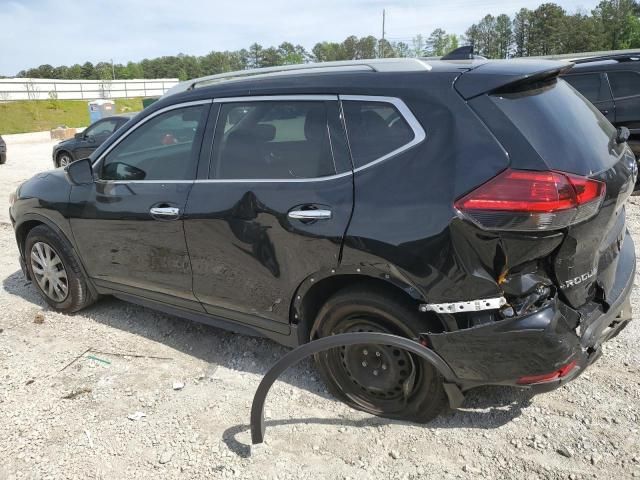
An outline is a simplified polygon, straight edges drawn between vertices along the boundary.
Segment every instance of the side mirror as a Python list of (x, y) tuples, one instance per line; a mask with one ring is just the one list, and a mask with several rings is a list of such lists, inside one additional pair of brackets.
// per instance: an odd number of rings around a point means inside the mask
[(91, 158), (86, 158), (70, 163), (65, 169), (66, 175), (72, 184), (77, 185), (81, 185), (92, 184), (94, 181)]
[(74, 136), (75, 139), (80, 139), (84, 138), (84, 133), (82, 132), (78, 132), (80, 133), (76, 133)]

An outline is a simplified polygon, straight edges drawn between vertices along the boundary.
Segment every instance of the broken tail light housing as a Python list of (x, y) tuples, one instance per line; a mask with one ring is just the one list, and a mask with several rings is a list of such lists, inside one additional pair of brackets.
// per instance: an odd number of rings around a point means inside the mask
[(508, 169), (456, 201), (454, 205), (460, 214), (485, 230), (537, 231), (562, 229), (570, 225), (584, 221), (597, 213), (605, 194), (606, 188), (603, 182), (567, 173), (554, 171), (530, 171)]
[(529, 385), (536, 384), (545, 383), (561, 379), (565, 377), (574, 370), (577, 366), (577, 361), (574, 360), (557, 370), (546, 374), (526, 376), (521, 377), (517, 380), (517, 384), (522, 385)]

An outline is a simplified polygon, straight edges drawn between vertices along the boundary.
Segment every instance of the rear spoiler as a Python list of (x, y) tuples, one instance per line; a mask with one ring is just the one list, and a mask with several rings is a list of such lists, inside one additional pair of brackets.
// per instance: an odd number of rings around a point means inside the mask
[(463, 98), (467, 100), (482, 94), (503, 90), (513, 90), (521, 88), (529, 84), (553, 78), (565, 73), (575, 65), (567, 62), (543, 60), (534, 60), (520, 59), (514, 60), (488, 61), (462, 74), (455, 82), (454, 87)]

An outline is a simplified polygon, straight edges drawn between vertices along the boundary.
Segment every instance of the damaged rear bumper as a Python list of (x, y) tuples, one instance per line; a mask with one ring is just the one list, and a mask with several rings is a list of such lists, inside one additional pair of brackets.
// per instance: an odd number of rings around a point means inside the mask
[[(482, 385), (510, 385), (525, 386), (539, 392), (551, 390), (575, 378), (600, 356), (602, 344), (619, 333), (631, 321), (631, 309), (630, 298), (635, 272), (635, 250), (631, 236), (627, 234), (621, 249), (614, 286), (609, 293), (609, 308), (599, 303), (592, 302), (577, 310), (573, 310), (557, 298), (544, 307), (532, 314), (456, 331), (425, 335), (431, 348), (443, 358), (457, 376), (461, 389), (465, 390)], [(553, 378), (526, 385), (521, 380), (551, 373), (562, 372)]]

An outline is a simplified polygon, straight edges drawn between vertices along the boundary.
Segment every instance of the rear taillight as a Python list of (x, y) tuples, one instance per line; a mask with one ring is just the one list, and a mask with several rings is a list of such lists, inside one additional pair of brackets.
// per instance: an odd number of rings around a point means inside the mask
[(532, 231), (560, 229), (585, 220), (596, 214), (605, 195), (605, 184), (599, 181), (562, 172), (548, 171), (528, 171), (508, 169), (455, 202), (454, 206), (460, 213), (483, 229), (492, 230), (509, 230)]

